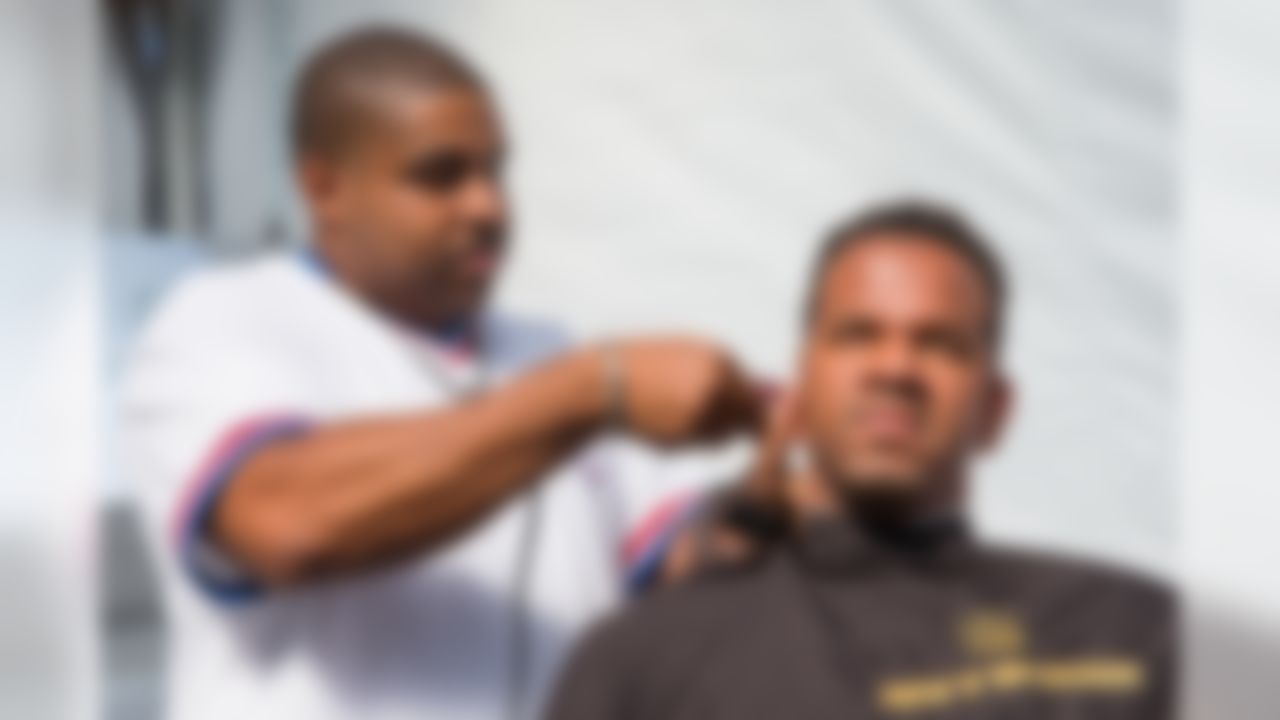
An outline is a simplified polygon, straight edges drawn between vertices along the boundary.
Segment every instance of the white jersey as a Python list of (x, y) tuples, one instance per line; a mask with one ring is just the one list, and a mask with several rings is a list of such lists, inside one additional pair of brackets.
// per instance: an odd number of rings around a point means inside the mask
[(167, 719), (271, 718), (275, 720), (474, 718), (528, 717), (535, 714), (574, 635), (619, 598), (621, 533), (677, 480), (655, 478), (657, 460), (624, 449), (626, 470), (619, 470), (619, 448), (597, 444), (564, 463), (533, 490), (508, 503), (454, 542), (425, 557), (377, 573), (296, 590), (264, 592), (206, 541), (203, 523), (222, 485), (245, 457), (263, 444), (325, 421), (446, 406), (479, 384), (500, 383), (564, 347), (560, 334), (547, 327), (492, 316), (485, 321), (482, 357), (471, 357), (392, 324), (295, 256), (205, 272), (183, 283), (158, 313), (136, 347), (124, 395), (121, 447), (124, 476), (138, 491), (163, 588), (169, 632)]

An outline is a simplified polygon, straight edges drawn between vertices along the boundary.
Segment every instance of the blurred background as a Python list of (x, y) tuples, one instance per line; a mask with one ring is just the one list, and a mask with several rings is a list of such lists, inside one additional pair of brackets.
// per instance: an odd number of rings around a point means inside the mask
[[(135, 525), (128, 479), (111, 473), (111, 396), (131, 338), (172, 281), (197, 266), (306, 240), (288, 173), (284, 119), (293, 75), (311, 50), (336, 33), (373, 22), (404, 25), (443, 37), (478, 64), (494, 85), (515, 147), (509, 180), (519, 226), (498, 303), (563, 321), (582, 338), (646, 329), (698, 330), (726, 342), (762, 375), (786, 378), (794, 348), (799, 293), (819, 234), (837, 218), (885, 196), (926, 195), (959, 205), (993, 236), (1010, 264), (1015, 301), (1009, 364), (1018, 383), (1017, 412), (1004, 448), (982, 471), (977, 510), (985, 533), (1110, 558), (1210, 588), (1250, 644), (1261, 637), (1244, 617), (1275, 618), (1258, 598), (1280, 596), (1249, 564), (1274, 556), (1276, 496), (1262, 487), (1277, 471), (1257, 453), (1280, 423), (1261, 409), (1277, 387), (1232, 375), (1280, 356), (1275, 325), (1220, 323), (1267, 307), (1280, 309), (1270, 188), (1280, 162), (1261, 173), (1254, 165), (1279, 158), (1265, 119), (1251, 104), (1280, 77), (1280, 55), (1263, 36), (1280, 15), (1248, 2), (824, 0), (807, 3), (436, 0), (119, 0), (17, 3), (0, 20), (0, 78), (4, 79), (5, 193), (0, 220), (6, 346), (3, 381), (14, 408), (0, 428), (9, 467), (0, 548), (25, 593), (2, 616), (52, 616), (63, 598), (93, 599), (91, 616), (65, 607), (67, 621), (19, 623), (7, 634), (5, 695), (22, 717), (104, 716), (126, 720), (158, 717), (164, 624)], [(51, 693), (55, 665), (83, 682), (85, 692)], [(1209, 666), (1235, 668), (1231, 655), (1206, 631)], [(1243, 713), (1267, 706), (1263, 696), (1231, 695)], [(1232, 420), (1258, 429), (1243, 452)], [(1243, 671), (1265, 668), (1251, 645)], [(1249, 364), (1227, 347), (1250, 342)], [(1197, 522), (1224, 529), (1195, 537)]]

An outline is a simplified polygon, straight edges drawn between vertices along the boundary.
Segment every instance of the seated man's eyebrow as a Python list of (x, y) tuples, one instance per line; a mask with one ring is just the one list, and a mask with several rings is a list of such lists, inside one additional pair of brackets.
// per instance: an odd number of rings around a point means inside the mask
[(418, 184), (438, 190), (447, 190), (457, 185), (466, 175), (470, 168), (471, 162), (462, 151), (455, 149), (441, 149), (430, 151), (415, 159), (408, 165), (405, 172), (409, 179)]
[(946, 323), (931, 323), (919, 328), (915, 334), (917, 342), (924, 346), (939, 348), (958, 356), (968, 356), (974, 351), (974, 342), (967, 334)]
[(830, 332), (844, 339), (867, 340), (883, 332), (883, 325), (873, 318), (863, 315), (851, 315), (842, 317), (833, 322), (830, 327)]

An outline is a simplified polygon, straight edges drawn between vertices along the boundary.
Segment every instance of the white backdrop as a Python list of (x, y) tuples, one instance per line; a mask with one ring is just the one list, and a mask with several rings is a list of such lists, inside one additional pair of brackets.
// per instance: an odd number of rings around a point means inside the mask
[(1174, 556), (1174, 354), (1176, 338), (1174, 208), (1174, 7), (1158, 0), (1073, 2), (884, 0), (777, 3), (732, 1), (616, 3), (587, 0), (530, 3), (485, 1), (241, 2), (231, 5), (214, 121), (215, 231), (226, 245), (250, 244), (273, 224), (302, 232), (286, 180), (281, 129), (287, 84), (301, 57), (331, 33), (369, 20), (393, 20), (448, 37), (488, 73), (498, 89), (515, 146), (512, 185), (519, 221), (517, 250), (501, 291), (501, 303), (563, 320), (584, 337), (640, 329), (692, 329), (720, 337), (764, 373), (784, 375), (793, 352), (797, 296), (818, 235), (831, 221), (871, 200), (902, 192), (929, 194), (961, 205), (997, 238), (1011, 265), (1016, 303), (1010, 362), (1020, 386), (1019, 409), (1004, 452), (981, 474), (978, 508), (986, 530), (1167, 569)]
[(1192, 591), (1186, 634), (1190, 650), (1187, 718), (1273, 719), (1280, 704), (1276, 672), (1280, 665), (1280, 478), (1275, 456), (1280, 430), (1280, 286), (1280, 207), (1275, 200), (1280, 181), (1280, 103), (1276, 102), (1280, 54), (1274, 31), (1280, 23), (1280, 6), (1265, 0), (1199, 0), (1187, 4), (1183, 68), (1184, 128), (1180, 150), (1184, 197), (1182, 230), (1185, 248), (1181, 277), (1186, 299), (1179, 388), (1183, 389), (1181, 470), (1184, 503), (1180, 516), (1185, 576)]

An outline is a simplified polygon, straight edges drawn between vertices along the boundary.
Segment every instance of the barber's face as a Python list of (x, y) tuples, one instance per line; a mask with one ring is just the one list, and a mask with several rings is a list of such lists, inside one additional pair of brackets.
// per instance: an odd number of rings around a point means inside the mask
[(507, 214), (500, 178), (503, 145), (501, 132), (491, 104), (481, 91), (464, 88), (429, 90), (406, 88), (380, 94), (373, 117), (347, 152), (319, 171), (319, 186), (313, 177), (308, 195), (314, 210), (336, 239), (327, 248), (363, 291), (410, 320), (429, 323), (449, 322), (472, 315), (485, 298), (498, 269), (505, 249)]
[(990, 299), (978, 273), (963, 258), (937, 244), (907, 234), (866, 239), (837, 257), (824, 276), (801, 360), (800, 409), (819, 466), (854, 496), (880, 496), (912, 500), (933, 492), (959, 469), (971, 451), (993, 441), (1005, 403), (1003, 387), (995, 374), (987, 323)]

